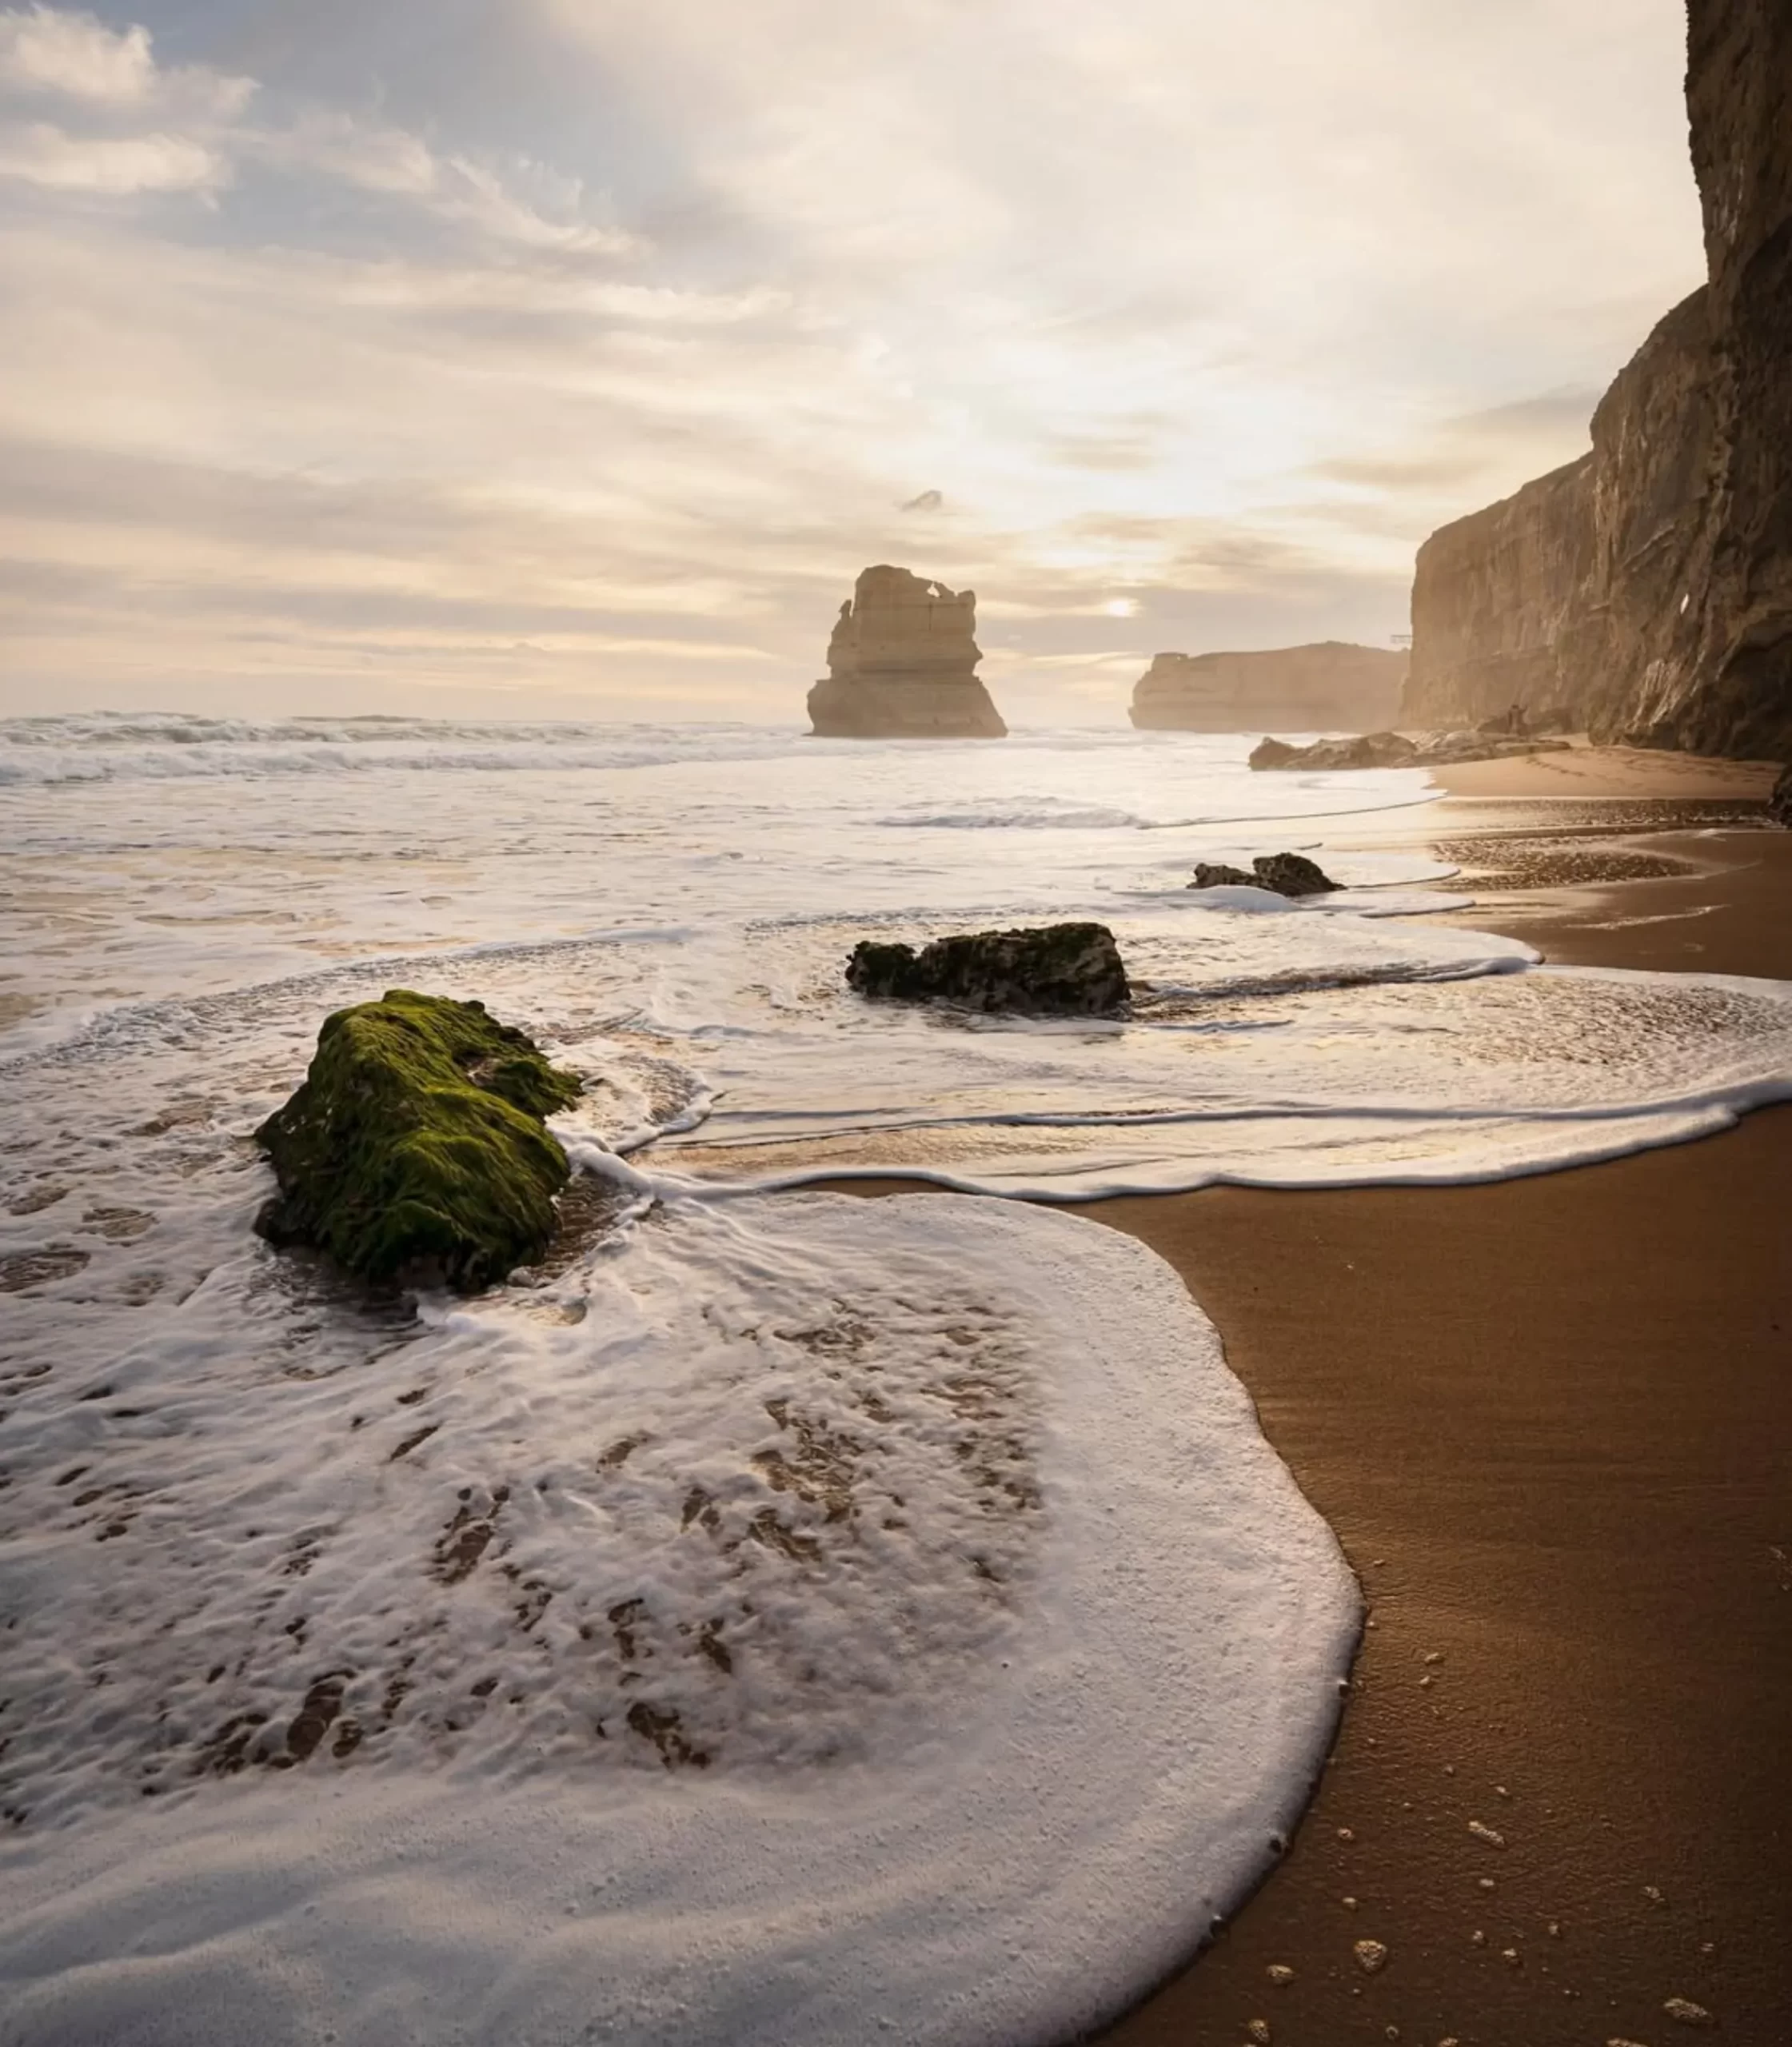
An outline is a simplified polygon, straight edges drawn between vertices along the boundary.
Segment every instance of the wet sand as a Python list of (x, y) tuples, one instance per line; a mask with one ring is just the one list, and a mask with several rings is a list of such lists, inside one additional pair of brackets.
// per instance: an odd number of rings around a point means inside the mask
[[(1487, 1187), (1292, 1192), (1231, 1189), (1089, 1203), (1080, 1213), (1136, 1235), (1175, 1265), (1218, 1327), (1270, 1437), (1337, 1533), (1363, 1584), (1371, 1614), (1338, 1744), (1285, 1861), (1199, 1960), (1103, 2037), (1131, 2047), (1239, 2047), (1263, 2021), (1277, 2047), (1393, 2040), (1475, 2047), (1656, 2047), (1689, 2033), (1669, 1999), (1702, 2007), (1723, 2038), (1773, 2047), (1792, 2041), (1792, 1107), (1758, 1111), (1725, 1135), (1614, 1163)], [(1792, 977), (1792, 836), (1733, 829), (1710, 836), (1640, 834), (1676, 871), (1597, 890), (1531, 873), (1519, 888), (1490, 893), (1465, 922), (1519, 932), (1553, 961)], [(1445, 804), (1419, 826), (1432, 836), (1565, 835), (1580, 849), (1596, 820), (1538, 815), (1521, 776), (1507, 802)], [(1734, 784), (1687, 792), (1674, 761), (1653, 782), (1637, 773), (1626, 797), (1732, 796)], [(1388, 1950), (1371, 1973), (1354, 1953), (1364, 1940)]]
[(1734, 797), (1764, 800), (1779, 772), (1779, 764), (1739, 761), (1626, 747), (1592, 747), (1578, 741), (1571, 749), (1438, 768), (1431, 771), (1432, 779), (1451, 796), (1489, 798), (1574, 797), (1586, 799)]

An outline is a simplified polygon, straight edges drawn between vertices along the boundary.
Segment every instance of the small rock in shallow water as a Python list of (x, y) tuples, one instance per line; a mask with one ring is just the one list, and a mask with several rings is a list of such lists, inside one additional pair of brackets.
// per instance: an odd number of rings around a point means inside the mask
[(1354, 1943), (1353, 1952), (1359, 1966), (1367, 1973), (1376, 1973), (1385, 1965), (1389, 1957), (1389, 1950), (1387, 1945), (1374, 1939), (1364, 1939)]
[(1477, 1819), (1471, 1819), (1467, 1823), (1467, 1830), (1474, 1836), (1495, 1848), (1503, 1849), (1506, 1845), (1505, 1838), (1495, 1830)]
[(1334, 892), (1339, 886), (1315, 862), (1297, 853), (1285, 852), (1254, 859), (1253, 866), (1259, 886), (1290, 898)]
[(1251, 886), (1291, 898), (1334, 892), (1339, 887), (1311, 860), (1291, 851), (1255, 857), (1251, 872), (1223, 864), (1199, 863), (1188, 887), (1195, 890), (1219, 886)]
[(1269, 1980), (1279, 1987), (1283, 1987), (1295, 1981), (1295, 1971), (1287, 1965), (1276, 1964), (1268, 1965), (1267, 1972)]

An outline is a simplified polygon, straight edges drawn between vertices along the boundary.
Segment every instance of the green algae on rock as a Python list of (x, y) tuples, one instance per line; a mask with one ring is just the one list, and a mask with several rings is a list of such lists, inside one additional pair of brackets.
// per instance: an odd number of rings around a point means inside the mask
[(274, 1246), (305, 1245), (321, 1250), (350, 1275), (377, 1282), (433, 1270), (463, 1292), (488, 1286), (541, 1253), (555, 1229), (554, 1196), (570, 1177), (568, 1159), (542, 1119), (580, 1095), (581, 1082), (552, 1066), (525, 1033), (495, 1021), (481, 1004), (393, 988), (381, 1000), (334, 1012), (325, 1020), (305, 1083), (254, 1134), (274, 1167), (281, 1191), (257, 1215), (255, 1229)]

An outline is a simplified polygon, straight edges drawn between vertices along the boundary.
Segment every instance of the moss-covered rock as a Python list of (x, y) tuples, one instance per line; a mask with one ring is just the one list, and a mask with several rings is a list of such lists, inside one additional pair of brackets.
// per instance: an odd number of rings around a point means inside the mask
[(914, 1001), (937, 1000), (979, 1011), (1044, 1014), (1100, 1014), (1111, 1012), (1128, 1000), (1130, 991), (1123, 964), (1111, 931), (1097, 923), (1068, 923), (1046, 927), (957, 935), (932, 941), (918, 952), (907, 944), (860, 942), (845, 969), (848, 986), (868, 996)]
[(581, 1092), (577, 1077), (553, 1067), (525, 1033), (495, 1021), (480, 1004), (393, 989), (377, 1001), (337, 1012), (325, 1020), (305, 1082), (254, 1134), (273, 1166), (281, 1190), (257, 1214), (256, 1230), (276, 1246), (302, 1244), (321, 1250), (348, 1273), (373, 1282), (435, 1271), (461, 1291), (489, 1285), (544, 1250), (556, 1226), (553, 1197), (570, 1176), (567, 1159), (542, 1120)]

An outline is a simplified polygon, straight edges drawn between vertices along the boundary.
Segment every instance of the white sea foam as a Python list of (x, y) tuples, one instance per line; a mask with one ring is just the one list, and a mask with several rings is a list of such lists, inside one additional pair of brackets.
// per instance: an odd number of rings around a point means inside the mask
[(550, 1280), (389, 1327), (327, 1300), (245, 1235), (254, 1171), (219, 1158), (157, 1226), (163, 1263), (218, 1258), (174, 1311), (126, 1335), (120, 1279), (159, 1254), (110, 1240), (95, 1267), (26, 1303), (18, 1404), (7, 1423), (8, 1807), (26, 1822), (0, 1851), (0, 1964), (13, 2041), (142, 2043), (542, 2041), (582, 2037), (721, 2043), (1044, 2040), (1094, 2021), (1175, 1961), (1272, 1860), (1323, 1748), (1355, 1628), (1355, 1590), (1330, 1537), (1262, 1440), (1212, 1334), (1168, 1269), (1128, 1239), (1040, 1211), (944, 1198), (867, 1204), (832, 1195), (662, 1206)]
[[(1095, 2022), (1172, 1962), (1255, 1875), (1304, 1794), (1354, 1625), (1353, 1592), (1173, 1275), (1111, 1232), (1014, 1204), (768, 1194), (822, 1174), (904, 1171), (956, 1187), (1060, 1197), (1237, 1180), (1281, 1186), (1503, 1177), (1698, 1135), (1792, 1089), (1792, 990), (1767, 982), (1550, 971), (1522, 944), (1418, 920), (1436, 863), (1327, 847), (1328, 816), (1424, 799), (1419, 776), (1252, 777), (1241, 740), (1131, 734), (865, 749), (769, 732), (253, 726), (69, 719), (0, 728), (1, 1315), (0, 1522), (9, 1647), (0, 1805), (23, 1817), (0, 1858), (0, 1973), (23, 2041), (549, 2041), (596, 2024), (629, 2041), (1038, 2040)], [(358, 1303), (248, 1234), (268, 1174), (245, 1136), (301, 1074), (322, 1014), (397, 982), (481, 999), (533, 1031), (590, 1084), (562, 1119), (587, 1226), (532, 1283), (414, 1317)], [(1127, 1019), (1044, 1024), (868, 1005), (841, 984), (853, 942), (1077, 915), (1111, 923), (1140, 988)], [(1311, 902), (1183, 887), (1193, 864), (1309, 848), (1344, 886)]]

